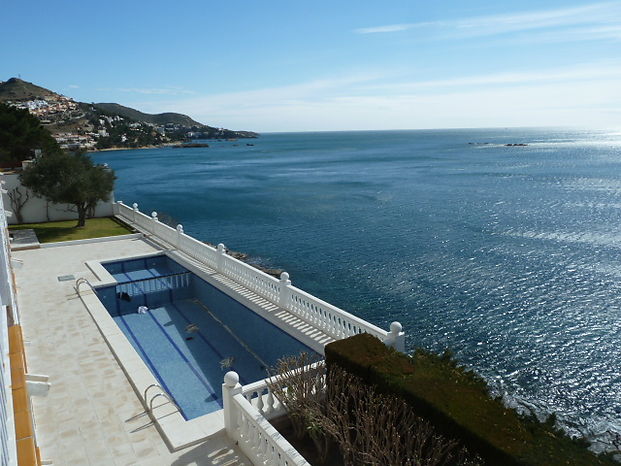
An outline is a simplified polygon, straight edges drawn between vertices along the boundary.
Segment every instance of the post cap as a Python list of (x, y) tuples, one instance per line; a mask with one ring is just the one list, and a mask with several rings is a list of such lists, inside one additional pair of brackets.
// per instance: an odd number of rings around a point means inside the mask
[(158, 215), (156, 211), (154, 211), (151, 213), (151, 217), (155, 220), (157, 219)]
[(224, 253), (226, 249), (225, 245), (223, 243), (219, 243), (217, 246), (218, 251), (221, 251), (219, 252)]
[(390, 329), (391, 333), (395, 334), (399, 334), (402, 330), (403, 328), (399, 321), (395, 321), (390, 324)]
[(137, 203), (133, 203), (132, 206), (134, 210), (138, 210), (138, 205)]
[(234, 371), (228, 371), (224, 376), (224, 384), (228, 387), (234, 387), (238, 384), (239, 380), (239, 375)]
[(280, 275), (280, 280), (284, 282), (289, 281), (290, 276), (289, 275), (286, 271), (283, 271)]
[(183, 233), (184, 231), (183, 225), (182, 224), (178, 224), (176, 228), (176, 229), (179, 233)]

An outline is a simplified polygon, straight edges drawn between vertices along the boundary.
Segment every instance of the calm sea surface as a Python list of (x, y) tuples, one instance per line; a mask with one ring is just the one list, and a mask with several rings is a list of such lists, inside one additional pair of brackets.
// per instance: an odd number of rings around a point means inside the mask
[[(510, 404), (539, 413), (555, 412), (568, 430), (606, 442), (606, 430), (621, 431), (621, 133), (566, 130), (462, 130), (267, 134), (254, 141), (210, 142), (210, 148), (137, 150), (98, 153), (93, 159), (110, 164), (117, 174), (116, 198), (130, 204), (137, 201), (142, 211), (170, 215), (195, 237), (249, 253), (257, 263), (287, 269), (295, 285), (387, 329), (392, 320), (402, 321), (410, 350), (418, 345), (437, 351), (451, 347), (460, 361), (478, 370)], [(505, 143), (527, 143), (528, 147), (504, 147)]]

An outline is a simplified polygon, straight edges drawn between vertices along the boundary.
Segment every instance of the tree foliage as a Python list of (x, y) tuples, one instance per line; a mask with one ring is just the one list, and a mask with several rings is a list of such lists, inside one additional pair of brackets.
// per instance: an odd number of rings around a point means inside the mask
[(34, 155), (34, 149), (41, 149), (43, 153), (48, 154), (59, 152), (60, 150), (58, 145), (48, 130), (44, 128), (36, 117), (30, 114), (27, 110), (19, 109), (0, 103), (0, 163), (4, 166), (14, 166), (19, 165), (21, 161), (29, 158)]
[(75, 206), (78, 216), (78, 227), (84, 226), (87, 212), (94, 209), (98, 201), (108, 201), (113, 190), (115, 177), (114, 172), (103, 166), (95, 165), (87, 154), (58, 152), (45, 155), (36, 160), (32, 165), (23, 171), (20, 177), (22, 184), (30, 189), (37, 195), (45, 198), (54, 203), (69, 204)]

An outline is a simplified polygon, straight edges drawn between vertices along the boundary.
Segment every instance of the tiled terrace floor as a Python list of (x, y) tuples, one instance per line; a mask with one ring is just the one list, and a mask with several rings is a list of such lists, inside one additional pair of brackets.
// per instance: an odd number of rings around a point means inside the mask
[(156, 251), (155, 247), (140, 239), (122, 240), (13, 252), (13, 257), (23, 263), (15, 271), (29, 373), (49, 375), (52, 386), (47, 397), (33, 397), (37, 439), (44, 460), (50, 460), (56, 465), (247, 465), (252, 464), (221, 434), (202, 444), (173, 453), (169, 452), (160, 435), (153, 426), (146, 426), (147, 417), (126, 421), (144, 410), (133, 390), (86, 309), (72, 287), (76, 280), (58, 281), (58, 276), (72, 274), (77, 278), (96, 279), (84, 263), (89, 260), (101, 260), (148, 253)]

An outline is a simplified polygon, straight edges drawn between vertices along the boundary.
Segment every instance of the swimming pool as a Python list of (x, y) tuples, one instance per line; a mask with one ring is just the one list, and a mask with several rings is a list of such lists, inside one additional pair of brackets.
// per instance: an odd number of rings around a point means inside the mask
[(164, 389), (173, 397), (185, 419), (189, 420), (222, 408), (221, 386), (224, 373), (232, 369), (240, 375), (240, 383), (244, 384), (266, 378), (268, 368), (273, 367), (281, 357), (305, 352), (315, 354), (313, 350), (165, 255), (101, 264), (117, 281), (116, 285), (96, 289), (98, 296), (114, 320)]

